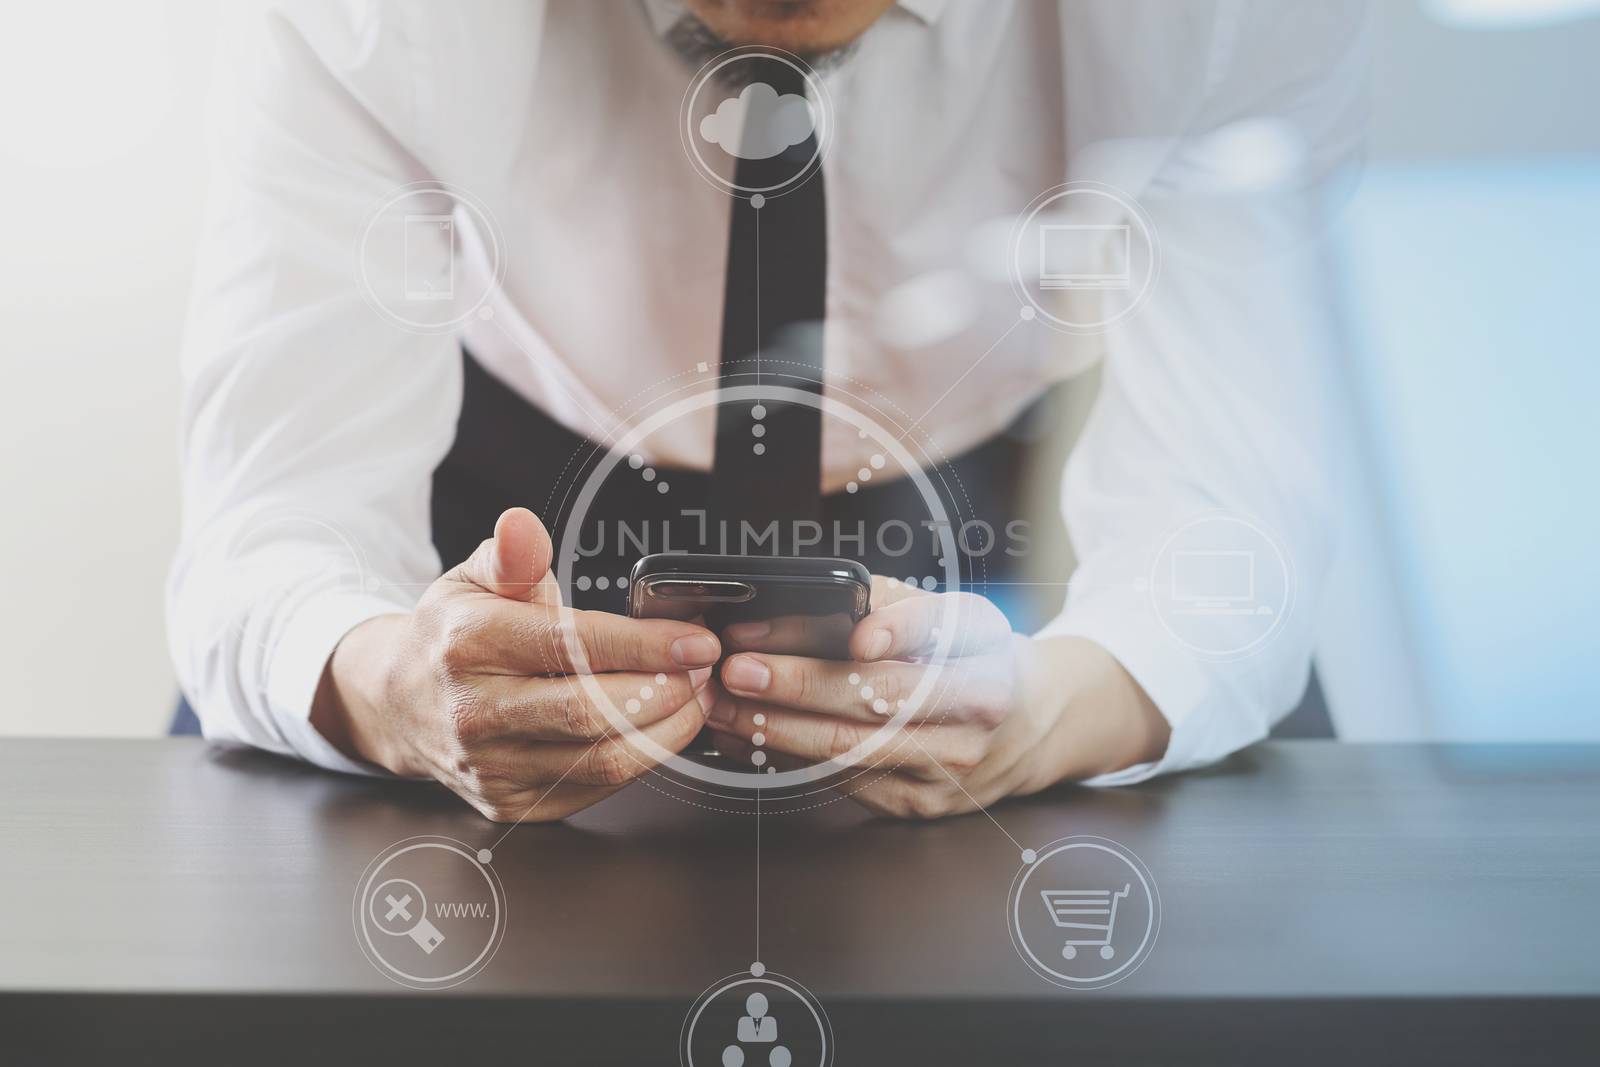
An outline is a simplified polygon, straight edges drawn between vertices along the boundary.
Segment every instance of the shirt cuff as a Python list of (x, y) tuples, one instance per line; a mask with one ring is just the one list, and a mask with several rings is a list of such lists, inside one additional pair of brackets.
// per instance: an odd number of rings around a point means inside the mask
[(379, 597), (360, 593), (325, 593), (302, 602), (283, 625), (275, 646), (267, 680), (267, 698), (270, 714), (286, 742), (299, 757), (327, 769), (369, 776), (383, 776), (388, 773), (377, 766), (348, 758), (321, 735), (309, 719), (313, 703), (327, 664), (338, 642), (354, 627), (373, 617), (411, 610)]
[[(1167, 749), (1160, 760), (1143, 763), (1086, 780), (1083, 784), (1093, 786), (1129, 785), (1160, 775), (1197, 766), (1219, 759), (1211, 738), (1217, 681), (1210, 666), (1179, 646), (1159, 623), (1146, 597), (1131, 587), (1104, 588), (1070, 601), (1064, 611), (1041, 630), (1037, 637), (1076, 636), (1095, 642), (1112, 655), (1147, 694), (1169, 724), (1171, 732)], [(1238, 748), (1252, 740), (1241, 736)]]

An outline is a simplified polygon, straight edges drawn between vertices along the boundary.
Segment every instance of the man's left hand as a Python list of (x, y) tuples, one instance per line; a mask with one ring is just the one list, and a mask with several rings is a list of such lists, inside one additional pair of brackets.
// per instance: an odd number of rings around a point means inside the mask
[[(1167, 725), (1150, 700), (1110, 654), (1089, 640), (1073, 637), (1036, 639), (1014, 633), (995, 604), (973, 593), (933, 593), (875, 577), (872, 610), (850, 633), (848, 662), (747, 650), (731, 657), (722, 665), (721, 688), (707, 724), (719, 734), (719, 749), (744, 760), (762, 750), (775, 767), (806, 766), (845, 755), (883, 727), (926, 680), (930, 688), (913, 709), (903, 731), (870, 756), (852, 796), (873, 810), (898, 816), (933, 817), (971, 810), (1009, 795), (1036, 791), (1063, 780), (1088, 777), (1160, 757), (1166, 743)], [(730, 629), (731, 646), (761, 649), (761, 638), (741, 641)]]

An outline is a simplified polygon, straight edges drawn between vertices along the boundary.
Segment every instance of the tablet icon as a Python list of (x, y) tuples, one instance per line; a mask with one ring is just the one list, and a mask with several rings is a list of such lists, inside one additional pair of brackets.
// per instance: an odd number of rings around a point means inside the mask
[(464, 190), (436, 181), (420, 181), (390, 190), (370, 211), (355, 249), (357, 276), (363, 296), (376, 312), (395, 326), (416, 333), (454, 333), (470, 319), (492, 317), (491, 299), (501, 288), (507, 265), (506, 238), (482, 201)]
[(442, 301), (454, 299), (455, 294), (454, 223), (452, 215), (428, 214), (409, 214), (404, 217), (404, 260), (405, 296), (408, 301)]

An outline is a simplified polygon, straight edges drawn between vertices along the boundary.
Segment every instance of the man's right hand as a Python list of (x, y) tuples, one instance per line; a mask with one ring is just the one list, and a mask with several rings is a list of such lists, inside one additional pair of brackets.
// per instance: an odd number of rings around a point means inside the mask
[(576, 675), (586, 673), (617, 709), (630, 708), (628, 722), (674, 753), (695, 738), (711, 705), (710, 673), (721, 652), (714, 634), (690, 622), (640, 619), (563, 607), (551, 570), (551, 539), (536, 516), (521, 508), (506, 511), (472, 557), (434, 582), (411, 613), (375, 617), (354, 628), (337, 646), (318, 691), (311, 722), (345, 753), (405, 776), (437, 778), (493, 821), (556, 820), (601, 800), (649, 769), (650, 759), (615, 730)]

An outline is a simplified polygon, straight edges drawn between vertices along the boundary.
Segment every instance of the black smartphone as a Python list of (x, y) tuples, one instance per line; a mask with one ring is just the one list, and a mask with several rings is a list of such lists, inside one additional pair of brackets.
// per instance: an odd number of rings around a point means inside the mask
[(860, 562), (838, 558), (665, 553), (645, 556), (632, 567), (629, 588), (629, 616), (639, 618), (700, 619), (723, 640), (726, 651), (758, 651), (846, 660), (848, 639), (854, 625), (869, 613), (870, 574)]

